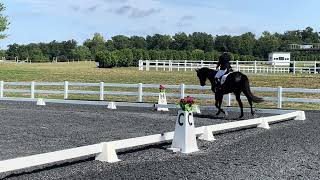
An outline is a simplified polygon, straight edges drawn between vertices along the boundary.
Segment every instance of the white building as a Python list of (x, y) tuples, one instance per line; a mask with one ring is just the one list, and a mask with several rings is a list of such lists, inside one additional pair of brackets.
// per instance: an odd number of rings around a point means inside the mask
[(269, 53), (268, 62), (273, 65), (288, 66), (290, 65), (290, 61), (291, 57), (290, 56), (290, 52), (271, 52), (273, 53)]

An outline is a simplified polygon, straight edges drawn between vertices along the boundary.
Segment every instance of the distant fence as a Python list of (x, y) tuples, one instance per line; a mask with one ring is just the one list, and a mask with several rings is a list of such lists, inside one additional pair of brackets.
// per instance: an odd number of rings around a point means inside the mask
[[(158, 89), (160, 84), (145, 84), (141, 83), (135, 84), (128, 84), (106, 83), (102, 82), (98, 83), (90, 83), (68, 82), (69, 81), (61, 82), (8, 82), (0, 81), (0, 98), (7, 97), (5, 93), (18, 93), (29, 94), (31, 99), (34, 99), (36, 94), (48, 94), (63, 95), (64, 99), (68, 99), (70, 94), (95, 95), (99, 96), (99, 100), (103, 101), (108, 98), (108, 95), (125, 96), (137, 96), (137, 102), (143, 102), (143, 97), (157, 97), (159, 93), (152, 92), (148, 92), (144, 91), (144, 88), (153, 89), (151, 88)], [(259, 92), (273, 92), (277, 95), (269, 97), (262, 97), (267, 101), (274, 102), (277, 104), (277, 108), (282, 108), (283, 102), (316, 103), (320, 103), (320, 99), (300, 98), (284, 97), (282, 93), (297, 93), (316, 94), (320, 94), (320, 89), (287, 88), (277, 87), (279, 88), (261, 87), (252, 87), (252, 91)], [(212, 88), (209, 86), (202, 87), (198, 85), (189, 85), (181, 84), (179, 85), (165, 85), (166, 89), (175, 89), (179, 91), (179, 93), (167, 93), (166, 96), (168, 97), (183, 98), (187, 96), (191, 96), (200, 99), (214, 99), (214, 95), (206, 94), (197, 94), (185, 93), (186, 90), (209, 90)], [(98, 91), (86, 90), (70, 90), (71, 87), (97, 87), (100, 89)], [(39, 86), (43, 87), (48, 86), (55, 87), (59, 86), (61, 90), (39, 90), (35, 88)], [(125, 88), (134, 89), (131, 91), (112, 91), (107, 89), (111, 87), (121, 88)], [(230, 94), (226, 96), (226, 105), (231, 107), (231, 101), (236, 98)], [(9, 87), (12, 86), (22, 86), (24, 87), (29, 86), (29, 89), (20, 89)]]
[[(290, 65), (279, 65), (271, 64), (267, 61), (231, 61), (231, 64), (234, 70), (243, 72), (248, 73), (258, 73), (262, 74), (269, 73), (294, 73), (292, 74), (301, 73), (306, 73), (313, 74), (320, 73), (320, 62), (314, 61), (294, 61), (290, 62)], [(199, 60), (201, 61), (187, 60), (139, 60), (139, 70), (144, 71), (142, 70), (148, 71), (153, 70), (160, 71), (158, 70), (169, 71), (174, 71), (172, 70), (181, 71), (188, 71), (203, 67), (214, 68), (216, 67), (217, 61), (207, 61)]]

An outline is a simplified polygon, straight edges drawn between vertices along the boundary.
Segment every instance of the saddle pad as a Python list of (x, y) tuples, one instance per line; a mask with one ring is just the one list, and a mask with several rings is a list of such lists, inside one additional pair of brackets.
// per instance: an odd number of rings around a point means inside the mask
[(233, 72), (229, 72), (229, 73), (222, 76), (221, 81), (221, 85), (224, 84), (225, 81), (228, 75), (232, 73)]

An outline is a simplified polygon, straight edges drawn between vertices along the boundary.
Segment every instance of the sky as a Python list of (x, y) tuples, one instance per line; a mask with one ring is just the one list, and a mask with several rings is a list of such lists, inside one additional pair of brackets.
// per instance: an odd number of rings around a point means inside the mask
[(54, 40), (61, 41), (73, 39), (80, 43), (89, 38), (92, 38), (93, 34), (97, 32), (102, 34), (106, 39), (110, 39), (112, 36), (120, 34), (129, 36), (136, 35), (142, 36), (151, 35), (156, 33), (173, 35), (178, 32), (184, 32), (188, 33), (197, 32), (205, 32), (214, 35), (223, 35), (221, 34), (238, 35), (249, 31), (259, 36), (263, 31), (278, 32), (282, 33), (288, 30), (304, 29), (309, 26), (319, 31), (320, 4), (319, 0), (244, 0), (0, 0), (6, 7), (5, 15), (8, 16), (10, 23), (9, 29), (5, 32), (9, 36), (5, 39), (0, 41), (0, 49), (6, 49), (7, 45), (15, 43), (22, 44), (45, 42), (49, 42)]

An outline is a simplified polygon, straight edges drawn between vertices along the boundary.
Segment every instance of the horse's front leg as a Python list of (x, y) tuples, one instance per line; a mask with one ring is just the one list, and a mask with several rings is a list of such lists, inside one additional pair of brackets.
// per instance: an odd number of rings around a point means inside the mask
[(218, 113), (215, 115), (219, 115), (220, 113), (221, 112), (225, 114), (226, 116), (227, 114), (221, 107), (223, 99), (223, 95), (221, 94), (222, 95), (218, 95), (216, 99), (216, 106), (218, 110)]
[(221, 112), (218, 99), (216, 97), (215, 101), (215, 105), (218, 110), (218, 112), (216, 113), (217, 117), (220, 113)]
[(219, 101), (219, 107), (220, 111), (226, 115), (227, 117), (228, 114), (221, 108), (223, 100), (223, 95), (221, 95), (221, 97)]

